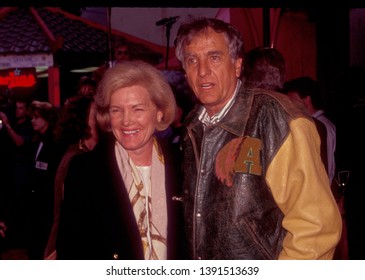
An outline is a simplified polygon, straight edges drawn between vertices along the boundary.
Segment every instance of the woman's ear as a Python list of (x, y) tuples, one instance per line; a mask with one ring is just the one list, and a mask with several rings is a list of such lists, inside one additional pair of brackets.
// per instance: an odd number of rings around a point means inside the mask
[(157, 114), (157, 121), (160, 122), (161, 122), (161, 121), (163, 117), (163, 112), (162, 111), (158, 111)]

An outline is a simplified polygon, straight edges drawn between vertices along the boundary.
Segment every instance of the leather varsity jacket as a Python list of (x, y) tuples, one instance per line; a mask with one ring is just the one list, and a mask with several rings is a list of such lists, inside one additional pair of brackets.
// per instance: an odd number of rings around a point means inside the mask
[(184, 154), (184, 211), (189, 250), (191, 259), (331, 259), (340, 237), (342, 221), (337, 206), (330, 189), (326, 172), (320, 157), (320, 140), (313, 121), (302, 109), (283, 94), (260, 89), (246, 90), (241, 86), (232, 107), (221, 121), (211, 126), (205, 126), (198, 118), (203, 107), (198, 106), (189, 114), (186, 120), (187, 130), (182, 143)]

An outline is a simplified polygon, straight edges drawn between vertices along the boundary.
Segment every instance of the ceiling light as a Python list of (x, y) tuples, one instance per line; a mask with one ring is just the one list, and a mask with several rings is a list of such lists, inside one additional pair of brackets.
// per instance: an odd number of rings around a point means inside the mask
[(47, 71), (49, 67), (47, 66), (37, 66), (35, 67), (36, 69), (37, 74), (38, 73), (42, 72)]
[(88, 67), (80, 69), (74, 69), (69, 72), (76, 73), (83, 73), (92, 72), (99, 68), (100, 67), (96, 67), (97, 66), (93, 67)]
[(37, 78), (48, 78), (48, 73), (41, 73), (43, 74), (39, 74), (38, 73)]

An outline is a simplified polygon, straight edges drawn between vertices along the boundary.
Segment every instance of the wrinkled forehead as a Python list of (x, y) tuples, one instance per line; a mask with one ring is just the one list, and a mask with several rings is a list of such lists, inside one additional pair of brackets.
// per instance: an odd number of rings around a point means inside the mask
[(220, 34), (225, 38), (226, 38), (225, 33), (223, 32), (218, 32), (212, 28), (208, 26), (206, 27), (202, 28), (204, 29), (195, 30), (188, 34), (184, 41), (184, 45), (188, 45), (192, 43), (191, 42), (197, 38), (209, 38), (213, 36), (216, 36)]
[(17, 101), (16, 104), (16, 109), (26, 109), (27, 107), (25, 103), (23, 102), (21, 102)]

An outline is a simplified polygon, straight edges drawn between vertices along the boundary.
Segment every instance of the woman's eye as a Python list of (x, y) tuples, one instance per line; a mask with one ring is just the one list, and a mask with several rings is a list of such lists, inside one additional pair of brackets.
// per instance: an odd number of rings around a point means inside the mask
[(111, 108), (110, 111), (110, 113), (114, 114), (118, 114), (121, 113), (121, 110), (117, 108)]

